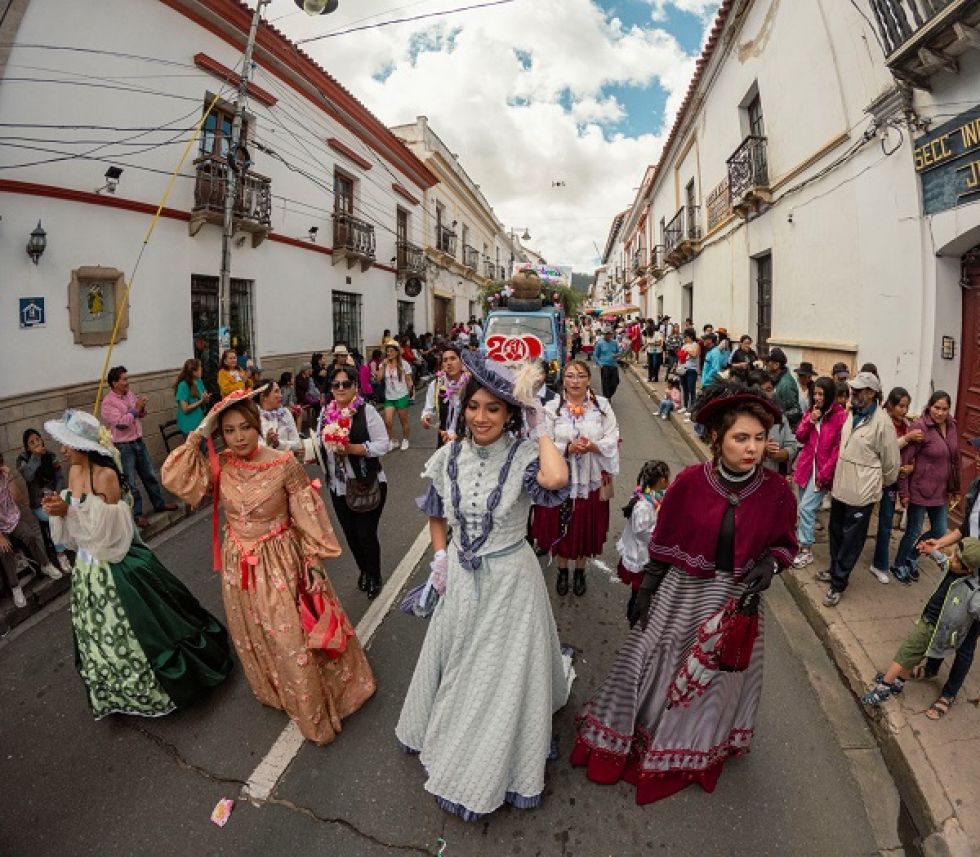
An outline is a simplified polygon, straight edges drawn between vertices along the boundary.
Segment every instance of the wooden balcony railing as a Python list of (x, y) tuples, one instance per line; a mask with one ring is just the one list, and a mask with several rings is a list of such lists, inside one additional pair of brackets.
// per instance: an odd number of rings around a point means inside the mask
[[(196, 172), (194, 194), (194, 204), (189, 225), (190, 235), (196, 235), (204, 223), (223, 224), (228, 164), (224, 159), (209, 155), (198, 159), (194, 163)], [(251, 233), (253, 246), (258, 246), (271, 229), (271, 179), (248, 171), (238, 180), (234, 208), (234, 218), (236, 229)]]
[(400, 240), (396, 241), (396, 264), (397, 276), (400, 278), (413, 275), (418, 276), (424, 274), (424, 254), (422, 248), (407, 241)]
[(436, 232), (436, 245), (438, 250), (452, 257), (456, 256), (456, 233), (449, 228), (444, 226), (438, 226)]
[(346, 212), (334, 212), (333, 217), (333, 265), (346, 258), (349, 269), (356, 264), (360, 264), (362, 271), (366, 271), (375, 261), (375, 229), (373, 225)]
[(764, 136), (748, 135), (727, 161), (729, 193), (733, 208), (744, 216), (748, 210), (754, 209), (761, 202), (770, 202), (769, 179), (766, 140)]
[(479, 266), (479, 254), (475, 247), (464, 244), (463, 247), (463, 265), (476, 271)]

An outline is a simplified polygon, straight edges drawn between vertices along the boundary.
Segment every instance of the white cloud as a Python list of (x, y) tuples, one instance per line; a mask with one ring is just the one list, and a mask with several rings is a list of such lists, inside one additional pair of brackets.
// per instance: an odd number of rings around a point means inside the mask
[[(504, 224), (530, 227), (533, 245), (553, 263), (574, 264), (578, 270), (591, 270), (595, 263), (595, 243), (602, 247), (612, 216), (628, 204), (647, 164), (655, 161), (691, 78), (694, 61), (665, 29), (624, 26), (618, 19), (608, 19), (592, 0), (519, 0), (512, 4), (452, 16), (380, 28), (311, 43), (304, 48), (389, 125), (402, 124), (423, 113), (493, 205)], [(393, 0), (342, 1), (339, 13), (317, 20), (291, 14), (276, 23), (293, 39), (344, 28), (368, 15), (380, 15), (375, 21), (459, 6), (454, 0), (424, 0), (392, 9)], [(604, 87), (620, 84), (642, 87), (658, 82), (668, 94), (660, 132), (629, 137), (614, 131), (624, 116), (623, 106)], [(292, 0), (275, 0), (270, 17), (289, 14)], [(673, 6), (706, 8), (716, 3), (699, 0), (676, 0)], [(558, 180), (566, 182), (564, 188), (551, 187)]]
[(653, 7), (653, 19), (659, 21), (666, 17), (667, 7), (672, 7), (680, 11), (689, 13), (705, 19), (712, 18), (719, 4), (718, 0), (642, 0)]

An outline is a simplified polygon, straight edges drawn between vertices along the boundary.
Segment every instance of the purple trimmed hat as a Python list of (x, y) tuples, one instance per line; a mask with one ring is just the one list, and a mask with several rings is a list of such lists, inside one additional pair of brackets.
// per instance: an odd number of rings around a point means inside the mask
[(780, 409), (771, 399), (740, 382), (719, 380), (713, 383), (703, 391), (695, 405), (691, 417), (693, 421), (708, 426), (726, 411), (740, 404), (751, 403), (759, 405), (772, 415), (776, 424), (783, 423), (783, 415)]
[(501, 364), (486, 359), (484, 355), (477, 351), (464, 350), (461, 354), (462, 361), (474, 380), (481, 386), (498, 398), (510, 404), (520, 407), (525, 407), (514, 395), (514, 380), (508, 369)]

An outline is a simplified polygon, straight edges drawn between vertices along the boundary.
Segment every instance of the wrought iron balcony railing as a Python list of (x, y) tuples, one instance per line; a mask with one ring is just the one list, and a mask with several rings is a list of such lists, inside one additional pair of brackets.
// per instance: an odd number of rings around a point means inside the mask
[(484, 263), (485, 276), (489, 279), (493, 280), (497, 278), (497, 267), (494, 262), (487, 260)]
[(769, 192), (769, 175), (767, 155), (766, 138), (762, 136), (748, 135), (727, 161), (729, 181), (729, 191), (732, 202), (736, 205), (750, 194), (760, 198)]
[(699, 250), (699, 244), (701, 237), (700, 214), (700, 206), (682, 206), (663, 230), (663, 240), (665, 259), (668, 263), (676, 266), (693, 257)]
[(637, 248), (632, 254), (631, 270), (634, 276), (639, 276), (644, 273), (647, 265), (647, 254), (645, 248)]
[(436, 245), (438, 250), (450, 256), (455, 257), (456, 253), (456, 233), (449, 228), (444, 226), (438, 226), (436, 236)]
[(463, 247), (463, 265), (477, 271), (479, 265), (479, 254), (475, 247), (464, 244)]
[(652, 249), (650, 259), (650, 264), (649, 268), (651, 273), (654, 277), (661, 277), (666, 268), (664, 246), (659, 244)]

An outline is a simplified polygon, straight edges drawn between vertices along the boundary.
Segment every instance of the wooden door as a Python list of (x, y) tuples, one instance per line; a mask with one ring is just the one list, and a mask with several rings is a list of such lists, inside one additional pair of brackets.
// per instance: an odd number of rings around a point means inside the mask
[(445, 336), (448, 332), (448, 300), (440, 297), (434, 297), (434, 314), (433, 333)]
[(961, 485), (964, 493), (976, 474), (975, 460), (978, 452), (968, 441), (973, 438), (980, 437), (980, 248), (974, 248), (964, 260), (964, 273), (965, 277), (962, 299), (961, 366), (956, 406), (956, 417), (959, 435)]

